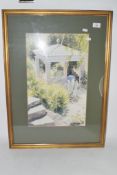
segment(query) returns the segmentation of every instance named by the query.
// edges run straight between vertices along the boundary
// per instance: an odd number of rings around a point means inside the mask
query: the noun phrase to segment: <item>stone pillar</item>
[[[46,77],[45,77],[47,82],[49,82],[50,76],[50,62],[47,62],[45,65],[45,71]]]
[[[64,64],[64,77],[68,78],[67,77],[67,72],[68,66],[68,62],[65,61]]]
[[[37,57],[35,57],[35,65],[36,75],[38,79],[39,77],[39,58]]]

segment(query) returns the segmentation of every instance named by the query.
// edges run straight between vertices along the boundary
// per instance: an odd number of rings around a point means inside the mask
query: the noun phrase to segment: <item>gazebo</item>
[[[39,48],[40,49],[33,50],[34,55],[35,59],[34,65],[37,77],[39,77],[41,75],[40,71],[40,64],[43,64],[44,69],[45,79],[46,81],[50,81],[51,79],[50,73],[51,69],[51,65],[55,63],[61,63],[63,66],[63,74],[61,78],[61,79],[66,78],[67,78],[68,64],[69,66],[70,62],[76,62],[81,59],[80,53],[79,51],[64,45],[58,43],[54,45],[51,45],[43,49]]]

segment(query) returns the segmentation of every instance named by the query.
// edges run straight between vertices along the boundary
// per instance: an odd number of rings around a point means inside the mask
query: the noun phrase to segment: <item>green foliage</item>
[[[77,61],[77,68],[81,68],[80,67],[83,63],[83,59],[79,59],[81,60]]]
[[[75,40],[76,44],[75,48],[77,49],[78,48],[81,52],[86,53],[88,53],[89,43],[87,39],[88,39],[89,35],[87,34],[78,34],[80,35],[75,35]]]
[[[90,34],[50,34],[48,38],[48,44],[50,45],[57,44],[57,40],[59,40],[60,45],[61,44],[77,50],[79,50],[83,53],[88,53],[89,43],[87,39],[88,39],[89,35]]]
[[[27,60],[27,82],[28,96],[33,96],[37,97],[38,95],[38,86],[39,88],[38,82],[35,77],[35,74],[32,63],[31,62],[28,58]]]
[[[84,71],[81,78],[81,82],[84,87],[88,86],[87,85],[87,73]]]
[[[28,96],[33,96],[41,99],[42,103],[49,109],[56,112],[62,112],[68,103],[69,101],[69,94],[67,90],[62,85],[56,84],[49,84],[41,80],[40,81],[36,80],[35,75],[35,74],[32,63],[28,59],[27,64],[27,80]]]
[[[39,96],[43,102],[46,106],[48,108],[53,111],[58,112],[62,112],[68,103],[69,101],[69,95],[68,91],[62,86],[57,84],[52,83],[54,84],[47,84],[46,82],[40,81],[39,84]]]
[[[71,117],[72,123],[77,124],[77,123],[81,124],[85,124],[85,120],[84,116],[83,116],[76,114],[72,116]]]

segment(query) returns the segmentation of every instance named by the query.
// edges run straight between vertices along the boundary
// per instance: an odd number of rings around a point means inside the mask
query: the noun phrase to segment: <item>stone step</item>
[[[28,109],[28,113],[29,115],[34,113],[39,112],[43,110],[47,110],[46,109],[42,104],[37,106],[36,106],[32,108],[29,110]]]
[[[46,110],[43,110],[36,112],[28,115],[28,121],[30,122],[34,121],[38,119],[40,119],[46,116],[47,115],[47,111]]]
[[[46,116],[40,119],[30,122],[30,124],[34,126],[38,126],[39,124],[39,126],[44,125],[50,126],[49,125],[51,126],[54,125],[54,120],[52,120],[47,114]]]
[[[27,109],[29,110],[34,107],[40,105],[41,105],[41,100],[38,98],[32,97],[28,97],[28,105]]]

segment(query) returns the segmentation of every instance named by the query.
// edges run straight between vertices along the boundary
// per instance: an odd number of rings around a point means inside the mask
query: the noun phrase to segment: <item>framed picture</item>
[[[106,125],[107,117],[107,105],[109,81],[110,57],[111,40],[112,20],[112,11],[85,11],[78,10],[76,11],[64,10],[3,10],[3,24],[4,46],[4,61],[5,65],[6,93],[8,117],[9,144],[11,148],[42,148],[89,147],[103,147],[105,142]]]

